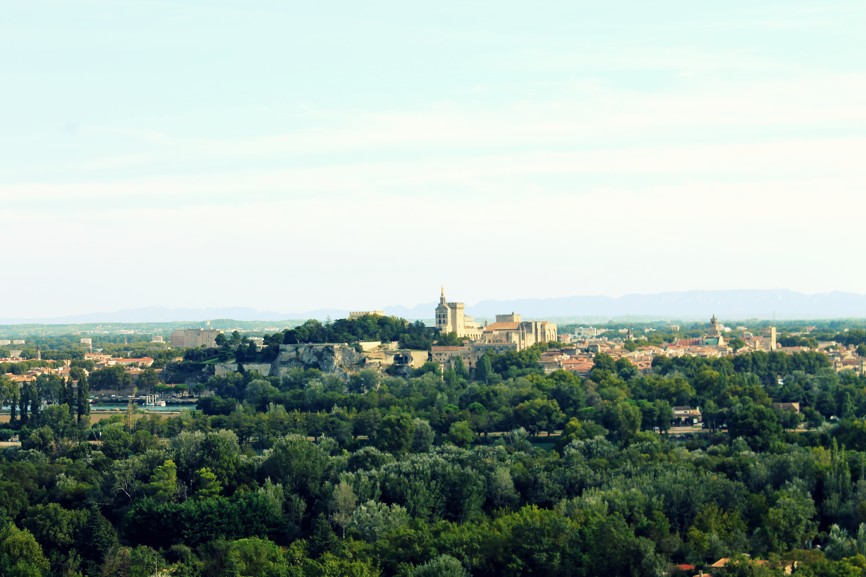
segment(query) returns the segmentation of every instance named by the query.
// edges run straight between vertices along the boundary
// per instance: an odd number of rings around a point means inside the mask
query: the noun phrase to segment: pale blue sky
[[[459,300],[736,288],[789,288],[806,292],[841,290],[866,293],[860,234],[866,198],[866,3],[861,1],[601,2],[360,2],[31,0],[4,3],[0,29],[0,211],[7,263],[0,317],[45,316],[145,306],[243,306],[296,312],[323,307],[372,308],[434,300],[442,283]]]

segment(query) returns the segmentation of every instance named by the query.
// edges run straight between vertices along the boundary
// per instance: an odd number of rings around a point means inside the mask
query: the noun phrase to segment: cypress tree
[[[77,420],[80,424],[82,417],[89,414],[89,383],[86,375],[82,375],[78,381],[76,407],[77,405]]]
[[[28,385],[24,385],[21,389],[20,396],[20,422],[22,426],[26,425],[28,421],[28,405],[30,402],[29,388]]]
[[[489,385],[489,380],[493,372],[492,364],[488,355],[484,354],[479,361],[476,369],[475,380]]]
[[[30,410],[31,414],[31,418],[38,420],[41,408],[41,396],[38,388],[35,384],[31,384],[31,390],[30,394],[31,404]]]
[[[10,404],[10,425],[14,426],[16,422],[18,395],[12,397]]]

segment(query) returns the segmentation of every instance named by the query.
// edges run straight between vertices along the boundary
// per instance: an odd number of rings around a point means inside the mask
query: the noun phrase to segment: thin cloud
[[[628,148],[639,142],[657,142],[659,133],[683,140],[693,138],[691,133],[676,134],[677,130],[701,131],[704,140],[713,139],[715,131],[746,130],[739,138],[747,148],[762,128],[781,128],[802,132],[816,128],[846,132],[866,122],[866,74],[825,74],[801,78],[718,84],[689,92],[677,91],[644,94],[607,88],[584,94],[573,100],[563,97],[541,101],[512,102],[484,109],[466,106],[446,105],[411,111],[382,113],[350,110],[331,115],[332,120],[322,127],[295,132],[244,138],[184,138],[153,130],[87,127],[84,132],[126,143],[144,142],[147,146],[139,151],[67,162],[62,165],[63,172],[90,173],[137,167],[152,171],[167,163],[181,163],[181,174],[172,180],[185,180],[183,165],[218,163],[239,165],[252,159],[261,162],[300,162],[349,164],[346,157],[351,154],[395,153],[402,158],[408,155],[446,154],[479,157],[510,148],[522,150],[596,146]],[[26,180],[26,174],[18,174],[16,178]],[[39,172],[52,172],[50,165]]]

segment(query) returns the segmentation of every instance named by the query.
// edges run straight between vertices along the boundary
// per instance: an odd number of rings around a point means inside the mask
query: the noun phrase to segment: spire
[[[446,303],[446,301],[444,291],[444,286],[441,287],[440,299],[440,303],[442,304]]]

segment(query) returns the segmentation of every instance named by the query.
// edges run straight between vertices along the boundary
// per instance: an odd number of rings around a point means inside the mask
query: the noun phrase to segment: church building
[[[710,331],[702,338],[702,345],[705,346],[724,347],[726,345],[720,324],[714,313],[710,321]]]
[[[436,327],[442,334],[455,333],[460,338],[466,337],[472,340],[477,339],[482,334],[482,329],[473,318],[465,315],[465,307],[464,303],[452,302],[447,302],[444,293],[444,286],[441,291],[440,300],[435,312],[436,320]]]
[[[441,333],[456,333],[457,337],[466,338],[470,341],[462,346],[442,346],[434,345],[431,350],[431,360],[442,365],[452,362],[456,358],[460,358],[466,367],[474,368],[479,359],[486,353],[501,354],[510,351],[521,351],[536,344],[558,340],[557,324],[546,321],[523,321],[520,315],[515,313],[496,315],[496,322],[482,327],[471,317],[465,315],[464,303],[446,302],[443,288],[440,297],[440,301],[435,311],[436,327]]]

